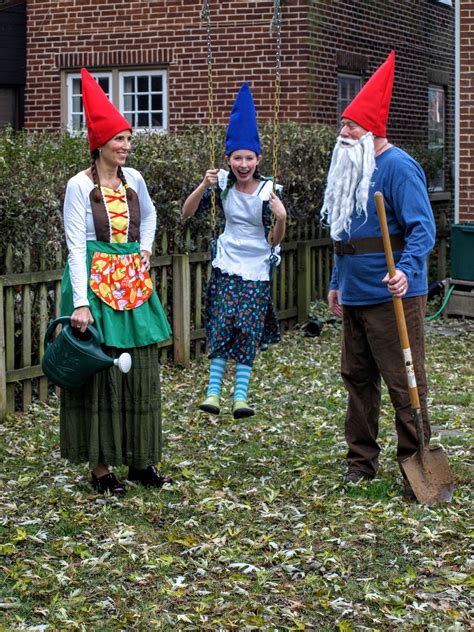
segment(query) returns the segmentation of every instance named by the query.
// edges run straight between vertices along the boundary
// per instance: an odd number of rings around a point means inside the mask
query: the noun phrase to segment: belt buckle
[[[346,254],[352,254],[350,255],[356,254],[356,248],[355,244],[351,242],[347,242],[345,245]]]

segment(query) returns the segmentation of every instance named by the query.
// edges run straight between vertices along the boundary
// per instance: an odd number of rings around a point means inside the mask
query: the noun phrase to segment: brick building
[[[206,33],[200,21],[201,0],[27,0],[27,73],[24,124],[27,129],[80,128],[83,124],[79,75],[81,65],[91,70],[116,104],[136,126],[173,130],[191,123],[207,122],[207,70]],[[282,0],[282,83],[281,120],[337,125],[339,113],[393,47],[397,53],[396,77],[389,128],[390,139],[405,146],[421,145],[444,157],[444,168],[431,183],[435,199],[448,200],[452,186],[451,169],[454,128],[454,14],[450,0],[419,0],[408,2],[389,0]],[[239,85],[246,79],[252,86],[260,122],[272,118],[275,45],[270,30],[274,0],[211,0],[216,120],[224,124]]]
[[[458,68],[458,124],[457,144],[458,156],[457,166],[458,178],[456,220],[460,222],[474,222],[474,206],[472,201],[474,197],[474,50],[474,0],[470,0],[460,3],[458,10],[458,35],[456,43]]]

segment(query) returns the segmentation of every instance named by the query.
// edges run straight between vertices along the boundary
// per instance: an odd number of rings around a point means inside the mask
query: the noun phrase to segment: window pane
[[[162,109],[163,101],[162,95],[156,94],[158,95],[153,94],[155,95],[152,95],[151,104],[151,108],[153,111],[160,110]]]
[[[141,113],[137,115],[137,126],[140,127],[149,127],[149,117],[148,113],[145,114]]]
[[[151,88],[152,92],[162,92],[163,88],[163,85],[162,76],[153,76],[151,79]]]
[[[126,93],[130,93],[134,92],[134,78],[129,76],[124,78],[124,92]]]
[[[135,97],[132,95],[128,95],[124,97],[124,111],[129,112],[135,109]]]
[[[147,76],[141,76],[137,77],[137,91],[141,93],[148,93],[149,89],[149,77]]]
[[[153,113],[151,119],[151,126],[154,127],[162,127],[163,123],[163,117],[161,113]]]
[[[75,95],[81,95],[81,80],[78,78],[76,78],[72,80],[72,94]]]
[[[78,131],[78,130],[82,129],[83,125],[82,120],[82,115],[80,114],[73,114],[72,117],[72,127],[74,131]]]
[[[109,83],[109,78],[107,77],[99,77],[97,81],[100,86],[106,94],[109,98],[110,96]]]
[[[149,102],[148,95],[141,95],[137,97],[137,109],[140,111],[148,111],[149,107]]]

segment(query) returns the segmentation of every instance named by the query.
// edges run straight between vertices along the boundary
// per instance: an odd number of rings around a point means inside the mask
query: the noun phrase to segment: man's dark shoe
[[[373,476],[372,476],[365,472],[360,470],[349,470],[344,477],[344,482],[351,483],[355,484],[361,481],[368,480],[372,480]]]
[[[167,483],[173,483],[171,476],[161,476],[154,465],[150,465],[147,469],[138,469],[133,467],[129,467],[128,479],[129,481],[136,482],[146,487],[151,487],[160,488]]]

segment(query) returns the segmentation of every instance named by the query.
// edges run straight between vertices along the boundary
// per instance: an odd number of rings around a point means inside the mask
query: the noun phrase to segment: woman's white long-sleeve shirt
[[[70,179],[67,185],[64,204],[64,224],[68,255],[69,272],[72,286],[74,307],[85,306],[89,305],[87,294],[89,280],[86,261],[86,241],[96,240],[96,235],[90,201],[90,193],[95,186],[92,181],[83,170]],[[140,248],[151,252],[156,230],[156,210],[148,192],[144,179],[137,170],[130,168],[122,168],[128,185],[138,194],[140,206]]]

